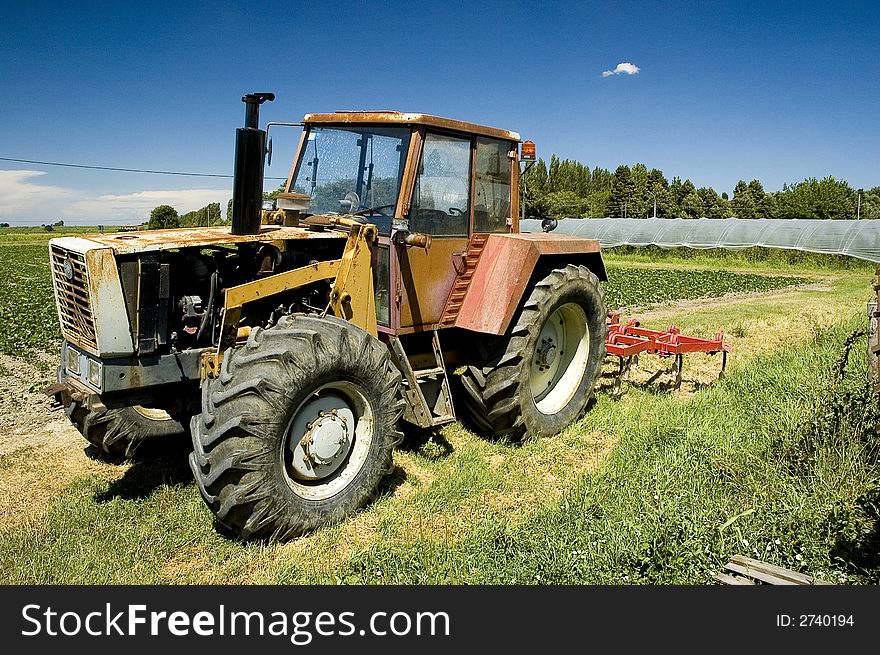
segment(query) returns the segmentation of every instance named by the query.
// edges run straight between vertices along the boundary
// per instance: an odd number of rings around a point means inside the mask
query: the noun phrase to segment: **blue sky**
[[[243,93],[272,90],[278,99],[262,108],[262,121],[299,121],[306,112],[367,108],[425,112],[514,130],[536,142],[540,157],[558,156],[608,168],[638,162],[728,193],[739,179],[759,178],[768,191],[810,177],[836,176],[857,188],[880,185],[880,14],[875,3],[863,2],[443,2],[333,2],[19,3],[4,7],[0,43],[0,157],[136,168],[231,174],[234,131],[243,122]],[[144,221],[153,206],[167,202],[182,212],[231,197],[229,180],[80,170],[0,161],[0,221],[37,224],[57,220],[86,224]],[[290,128],[274,137],[274,158],[268,176],[285,177],[297,134]],[[602,76],[625,61],[640,71]]]

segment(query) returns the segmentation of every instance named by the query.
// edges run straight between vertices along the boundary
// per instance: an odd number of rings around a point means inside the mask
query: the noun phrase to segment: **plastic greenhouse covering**
[[[699,249],[713,248],[740,249],[757,246],[770,248],[791,249],[815,253],[847,255],[880,264],[880,220],[749,219],[683,219],[649,218],[645,219],[613,218],[581,219],[569,218],[560,220],[555,232],[600,240],[601,247],[608,248],[625,245],[632,246],[654,245],[663,248],[685,247]],[[541,223],[537,220],[525,220],[520,223],[522,232],[541,232]]]

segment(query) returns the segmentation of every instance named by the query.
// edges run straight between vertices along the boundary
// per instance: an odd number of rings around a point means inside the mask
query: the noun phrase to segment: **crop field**
[[[867,266],[792,259],[780,264],[766,259],[667,254],[655,261],[643,252],[609,253],[605,293],[609,306],[635,311],[648,328],[678,324],[683,332],[707,337],[722,329],[733,347],[726,377],[718,379],[719,360],[701,354],[686,358],[682,388],[672,390],[665,363],[646,355],[616,396],[611,391],[610,361],[589,412],[559,435],[518,445],[481,438],[456,423],[434,434],[409,433],[395,456],[395,468],[375,502],[350,519],[283,545],[228,540],[214,529],[186,464],[186,443],[155,458],[111,465],[88,457],[83,440],[38,392],[52,378],[58,336],[45,244],[50,234],[32,233],[20,238],[0,233],[0,366],[3,370],[1,407],[8,426],[0,442],[0,583],[202,583],[711,584],[713,573],[734,554],[744,554],[837,583],[880,583],[880,460],[876,435],[877,405],[865,381],[865,308],[873,269]]]
[[[605,301],[609,309],[619,309],[629,307],[639,307],[669,301],[717,297],[732,293],[752,293],[772,291],[788,286],[809,283],[807,278],[792,276],[774,276],[714,270],[651,269],[615,265],[607,267],[609,280],[604,286]]]

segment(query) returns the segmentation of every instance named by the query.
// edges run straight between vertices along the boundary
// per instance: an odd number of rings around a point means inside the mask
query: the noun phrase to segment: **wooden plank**
[[[796,585],[800,583],[785,579],[759,570],[751,567],[733,563],[727,563],[724,568],[730,571],[773,585]]]
[[[740,555],[736,555],[731,558],[731,563],[740,565],[774,576],[782,578],[794,584],[809,585],[829,585],[833,583],[822,580],[781,567]]]
[[[755,585],[755,582],[747,578],[732,576],[722,572],[720,572],[715,575],[715,579],[723,584],[739,586],[740,585]]]

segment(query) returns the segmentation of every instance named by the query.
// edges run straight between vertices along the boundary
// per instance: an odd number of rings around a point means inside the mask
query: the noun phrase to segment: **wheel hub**
[[[547,317],[535,342],[529,373],[530,389],[538,411],[549,415],[557,413],[568,404],[580,385],[589,357],[589,334],[586,313],[582,307],[575,303],[565,303]]]
[[[343,465],[352,449],[356,436],[357,420],[348,401],[338,393],[328,390],[309,399],[302,404],[293,418],[288,429],[286,447],[288,453],[286,457],[291,477],[297,480],[315,481],[327,478]]]
[[[346,451],[346,446],[350,439],[348,424],[338,414],[337,409],[332,409],[329,413],[322,411],[314,422],[307,425],[307,431],[300,443],[303,449],[306,458],[318,465],[326,465],[332,462]]]
[[[540,370],[547,370],[553,363],[556,357],[557,351],[557,346],[552,338],[543,338],[537,349],[537,364]]]

